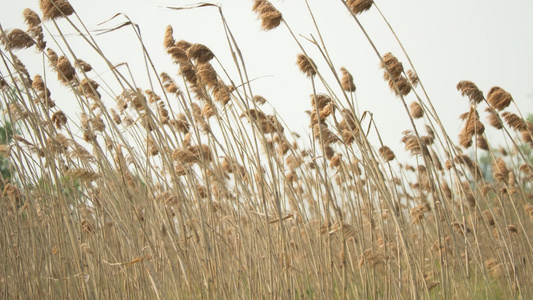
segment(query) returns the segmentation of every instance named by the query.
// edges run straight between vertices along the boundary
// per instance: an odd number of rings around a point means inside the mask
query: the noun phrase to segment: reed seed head
[[[29,34],[22,30],[17,28],[10,30],[7,36],[7,41],[9,45],[10,48],[15,49],[25,49],[30,47],[34,45],[35,43],[34,41]]]
[[[402,63],[398,61],[398,59],[390,52],[386,53],[382,58],[383,61],[380,64],[380,69],[381,67],[384,71],[384,78],[385,80],[396,79],[400,77],[404,70]],[[387,71],[388,68],[388,73]]]
[[[182,62],[180,65],[180,72],[179,72],[192,87],[194,87],[198,85],[198,79],[195,70],[194,66],[187,60],[186,62]]]
[[[112,118],[116,125],[120,125],[122,122],[122,121],[119,114],[112,108],[110,110]]]
[[[27,32],[34,40],[36,46],[39,51],[43,51],[46,47],[46,41],[44,41],[44,36],[43,31],[41,26],[37,26],[35,27],[30,27]]]
[[[61,130],[62,126],[66,125],[67,121],[67,117],[63,111],[59,110],[52,115],[51,120],[58,130]]]
[[[96,115],[95,117],[90,120],[91,126],[94,131],[96,131],[103,132],[105,129],[105,124],[102,119],[101,116],[102,115]]]
[[[51,94],[50,90],[47,88],[43,80],[42,76],[36,74],[32,82],[32,87],[37,93],[38,91],[38,98],[41,102],[46,108],[51,108],[55,106],[54,100],[53,102],[51,98],[50,99]]]
[[[420,80],[419,79],[418,74],[417,74],[412,70],[408,70],[407,72],[407,76],[412,86],[415,87],[417,86]]]
[[[342,73],[341,84],[344,91],[351,92],[355,92],[356,90],[356,88],[352,75],[343,67],[340,69]]]
[[[313,77],[317,74],[316,70],[318,69],[312,59],[303,54],[299,54],[297,57],[297,61],[296,63],[298,66],[301,72],[305,74],[309,78]]]
[[[522,163],[524,164],[520,165],[519,169],[524,175],[526,180],[532,180],[533,178],[533,165],[526,163]]]
[[[304,161],[299,157],[294,155],[289,155],[286,159],[285,161],[290,170],[294,170],[298,168]]]
[[[187,149],[181,148],[177,148],[179,149],[175,149],[172,153],[172,159],[175,161],[179,162],[180,164],[184,164],[191,163],[197,161],[198,157],[192,152]]]
[[[78,68],[84,72],[90,72],[92,70],[92,66],[88,63],[80,59],[76,60],[74,65]]]
[[[508,107],[513,100],[511,94],[499,87],[495,86],[495,87],[491,88],[488,93],[487,96],[487,100],[492,107],[493,108],[499,111],[500,111]]]
[[[477,147],[484,150],[488,151],[489,149],[489,147],[486,139],[481,135],[480,134],[477,138],[476,143]]]
[[[18,73],[20,73],[20,77],[21,79],[27,81],[30,85],[31,83],[31,76],[30,76],[28,71],[22,61],[14,54],[12,54],[13,58],[13,63]]]
[[[344,125],[345,123],[347,127],[343,129],[354,131],[357,135],[359,128],[357,125],[358,121],[355,115],[351,110],[347,109],[343,109],[341,113],[343,118],[343,121],[341,121],[341,125],[344,121]]]
[[[394,152],[388,147],[386,146],[382,146],[379,150],[379,155],[383,158],[385,162],[389,162],[393,160],[394,160],[395,156]]]
[[[335,168],[340,166],[342,162],[341,157],[337,155],[336,155],[331,158],[330,165],[328,165],[332,168]]]
[[[259,95],[255,95],[253,98],[253,101],[259,105],[262,105],[266,103],[266,99],[263,97]]]
[[[496,181],[500,181],[506,184],[509,180],[509,170],[504,160],[500,157],[499,156],[494,164],[493,163],[492,172],[493,177]]]
[[[214,54],[213,53],[209,48],[204,45],[200,44],[192,44],[187,50],[187,55],[189,59],[197,61],[199,63],[206,63],[210,61],[210,60],[214,58]]]
[[[329,145],[338,141],[339,141],[339,138],[332,132],[327,128],[327,125],[323,124],[316,124],[313,126],[313,130],[314,136],[316,140],[324,143],[324,145]]]
[[[19,188],[16,185],[9,183],[5,185],[5,186],[2,194],[6,196],[13,204],[17,204],[21,202],[22,200],[22,193]]]
[[[477,111],[477,110],[472,107],[468,116],[465,126],[465,130],[468,134],[475,135],[480,135],[484,133],[484,126],[480,121],[479,115]]]
[[[503,112],[501,115],[504,119],[508,126],[518,131],[523,131],[527,129],[526,121],[517,115],[513,113],[507,112]]]
[[[23,10],[23,15],[25,23],[31,28],[40,26],[41,24],[41,20],[37,13],[34,11],[28,8],[27,8]]]
[[[405,96],[409,94],[412,88],[412,87],[408,80],[403,76],[401,76],[393,80],[389,80],[389,86],[392,91],[398,96]]]
[[[333,114],[335,109],[335,106],[331,103],[327,105],[321,110],[320,109],[319,115],[320,119],[324,119]]]
[[[207,62],[208,63],[199,63],[197,66],[197,77],[199,80],[199,82],[205,85],[210,89],[212,89],[216,86],[218,85],[218,77],[216,72],[211,64]]]
[[[38,75],[35,75],[33,80],[32,81],[32,88],[37,91],[40,92],[44,91],[47,89],[43,80],[42,76],[37,74]]]
[[[171,55],[171,56],[174,60],[175,63],[184,63],[188,62],[188,58],[185,50],[175,46],[170,46],[172,47],[167,48],[167,53]]]
[[[324,154],[328,160],[331,160],[335,154],[335,153],[332,147],[328,145],[324,149]]]
[[[186,52],[192,45],[191,43],[184,40],[179,40],[181,41],[177,41],[174,46]]]
[[[102,176],[101,175],[91,170],[86,169],[82,168],[72,168],[74,169],[70,169],[66,174],[67,176],[72,178],[73,179],[77,179],[81,181],[90,182],[94,181],[100,178]]]
[[[416,119],[421,118],[423,117],[424,113],[424,112],[421,106],[418,102],[414,101],[410,104],[410,113],[412,117]]]
[[[315,96],[316,95],[311,95],[311,102],[314,111],[320,111],[326,108],[329,104],[333,103],[333,101],[328,95],[324,94],[318,94]]]
[[[100,99],[100,94],[97,90],[99,86],[99,84],[95,81],[91,79],[89,79],[83,78],[78,88],[79,92],[84,96],[91,99],[96,99],[94,100]]]
[[[500,120],[498,113],[493,109],[489,107],[488,107],[484,110],[488,113],[487,117],[489,124],[490,125],[497,129],[502,129],[503,127],[503,125],[501,121]]]
[[[483,101],[484,97],[482,92],[472,81],[464,80],[465,81],[460,81],[457,85],[457,90],[459,90],[460,91],[462,96],[467,96],[469,99],[471,104],[477,104]]]
[[[213,91],[213,95],[216,101],[225,105],[231,100],[231,95],[228,88],[224,83],[220,82],[218,82],[218,84],[214,86]]]
[[[484,125],[480,122],[478,113],[473,106],[467,115],[465,125],[461,131],[459,135],[459,144],[465,148],[469,148],[472,144],[472,138],[476,135],[482,135],[485,129]]]
[[[189,132],[189,128],[190,126],[186,116],[185,115],[180,113],[180,114],[177,115],[177,119],[173,120],[170,120],[169,122],[175,130],[177,130],[180,132],[184,133],[188,133]]]
[[[261,28],[266,31],[268,31],[277,28],[280,24],[282,19],[282,15],[269,1],[265,0],[255,0],[252,7],[252,11],[256,12],[261,20]]]
[[[174,46],[176,42],[173,37],[173,29],[171,25],[168,25],[165,29],[164,39],[163,46],[166,48],[164,49],[168,49]]]
[[[525,129],[520,131],[521,135],[521,138],[524,143],[528,143],[531,145],[533,145],[533,124],[529,122],[526,122],[526,127]]]
[[[49,48],[47,49],[47,53],[50,65],[53,67],[56,67],[58,62],[59,58],[57,54],[53,49]]]
[[[355,137],[354,133],[350,130],[345,130],[345,129],[341,131],[342,138],[345,144],[350,145],[355,141]]]
[[[64,56],[60,56],[57,62],[56,69],[58,72],[58,78],[62,83],[67,84],[73,80],[74,80],[76,73],[75,69],[74,68],[71,64],[69,60]]]
[[[154,103],[162,99],[161,98],[161,97],[152,91],[147,89],[146,91],[145,89],[145,93],[148,97],[148,102],[150,103]]]
[[[346,3],[353,12],[353,13],[358,14],[359,14],[370,9],[372,7],[373,1],[374,0],[348,0]]]
[[[209,103],[206,103],[202,109],[201,114],[205,119],[209,119],[211,117],[216,115],[216,107],[213,105]]]
[[[177,85],[176,85],[174,81],[167,73],[163,72],[160,75],[161,80],[166,92],[173,94],[175,94],[179,93],[179,89]]]
[[[47,20],[56,19],[68,16],[74,13],[74,9],[68,1],[62,0],[39,0],[40,4],[40,8],[43,14],[43,20]]]
[[[416,134],[413,132],[409,130],[403,132],[403,136],[401,140],[401,141],[404,145],[406,151],[409,151],[411,155],[415,156],[416,155],[427,154],[427,150],[426,146],[422,140],[417,138]]]
[[[411,224],[413,224],[420,223],[424,218],[424,214],[429,211],[428,210],[426,205],[422,204],[412,208],[410,211],[411,219],[412,219]]]

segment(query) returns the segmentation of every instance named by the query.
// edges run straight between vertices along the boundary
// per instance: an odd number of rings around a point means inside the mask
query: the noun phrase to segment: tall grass
[[[0,155],[9,159],[12,177],[3,178],[0,215],[0,294],[4,298],[160,298],[366,298],[527,298],[532,294],[532,245],[530,237],[533,227],[531,144],[533,125],[524,119],[510,94],[498,86],[484,93],[471,81],[460,81],[456,87],[472,107],[462,115],[464,124],[459,137],[449,136],[406,52],[398,55],[408,59],[403,63],[393,54],[376,47],[357,16],[369,9],[379,9],[373,1],[353,0],[342,2],[354,26],[366,35],[385,78],[410,120],[401,139],[410,158],[401,162],[383,140],[371,114],[358,110],[355,84],[349,70],[336,65],[329,54],[317,22],[311,38],[300,38],[276,7],[266,0],[254,0],[252,10],[258,16],[263,30],[285,31],[302,51],[293,54],[297,66],[309,81],[309,132],[294,133],[279,116],[265,106],[266,99],[254,93],[254,82],[248,75],[245,59],[220,7],[209,3],[190,8],[218,10],[234,64],[228,69],[210,49],[201,44],[175,39],[171,25],[161,31],[161,43],[179,75],[175,76],[160,72],[147,51],[143,62],[151,79],[148,86],[138,86],[128,69],[109,60],[68,1],[40,1],[41,12],[23,11],[28,30],[0,28],[3,48],[0,84],[6,126],[11,123],[15,133],[6,145],[0,145]],[[51,83],[60,82],[78,112],[68,116],[54,101]],[[17,54],[27,48],[37,49],[35,56],[42,58],[42,74],[30,74]],[[78,57],[65,31],[79,34],[86,48],[94,50],[94,57]],[[507,145],[499,151],[485,135],[485,130],[500,131]],[[104,62],[111,76],[103,82],[92,68],[89,59]],[[136,34],[139,45],[146,49],[135,22],[128,20],[115,29],[127,28]],[[319,70],[315,60],[328,67]],[[314,21],[312,6],[306,11]]]

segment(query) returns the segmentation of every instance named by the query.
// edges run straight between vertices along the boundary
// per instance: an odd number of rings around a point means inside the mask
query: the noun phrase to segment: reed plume
[[[487,100],[490,105],[495,109],[499,111],[503,110],[508,107],[513,100],[513,99],[510,93],[501,88],[496,86],[490,89],[487,95]]]
[[[317,68],[315,64],[312,59],[303,54],[299,54],[297,57],[297,61],[296,63],[302,73],[304,73],[308,78],[314,77],[317,73]]]
[[[63,84],[67,85],[75,79],[76,72],[75,69],[70,62],[65,56],[62,56],[58,58],[57,63],[55,66],[55,68],[58,73],[58,78]]]
[[[256,12],[261,20],[261,28],[266,31],[268,31],[277,28],[280,24],[282,19],[282,15],[269,1],[265,0],[255,0],[252,7],[252,11]]]
[[[6,30],[2,55],[6,60],[0,82],[4,113],[0,135],[0,221],[2,297],[9,298],[61,298],[68,294],[85,298],[115,298],[126,293],[134,298],[268,298],[422,298],[525,297],[532,293],[529,234],[533,229],[533,206],[530,197],[533,172],[527,143],[533,144],[533,124],[507,108],[512,102],[511,95],[496,86],[485,96],[471,81],[460,81],[456,87],[469,102],[470,110],[462,114],[459,141],[453,142],[413,68],[408,71],[392,53],[383,55],[379,70],[396,96],[409,96],[407,117],[413,126],[399,137],[409,157],[403,161],[378,125],[390,126],[370,110],[358,117],[354,106],[356,87],[352,74],[335,66],[334,48],[325,44],[319,13],[310,2],[307,11],[317,27],[309,40],[290,29],[279,11],[267,0],[254,0],[252,9],[260,19],[263,30],[272,30],[283,22],[300,48],[296,61],[300,71],[312,80],[307,88],[310,125],[304,134],[293,131],[274,102],[267,102],[255,84],[260,81],[246,63],[222,7],[202,2],[191,9],[217,7],[222,21],[220,32],[230,44],[216,56],[203,44],[174,39],[172,26],[165,27],[160,45],[168,59],[167,70],[158,71],[157,61],[145,50],[141,60],[151,68],[148,73],[124,72],[123,64],[89,65],[90,52],[108,62],[104,52],[79,19],[55,20],[75,12],[65,0],[41,1],[44,24],[36,13],[25,9],[23,16],[28,28],[24,33],[36,44],[36,54],[26,50],[19,60],[7,37],[11,31]],[[485,104],[491,127],[501,128],[510,147],[499,146],[481,120],[477,108]],[[344,0],[344,8],[359,26],[357,15],[373,7],[374,1]],[[322,56],[321,65],[333,73],[318,73],[317,66],[307,54],[315,46]],[[44,49],[44,30],[51,30],[53,48]],[[82,56],[70,43],[74,38],[87,48]],[[25,66],[20,59],[36,55],[38,65]],[[67,100],[68,108],[51,100],[52,95]],[[34,68],[44,70],[38,75],[28,73]],[[334,4],[326,13],[334,17]],[[80,40],[63,32],[76,32]],[[143,39],[137,41],[147,51]]]
[[[186,53],[188,58],[195,61],[199,63],[206,63],[210,61],[210,60],[214,58],[214,54],[213,53],[207,46],[200,44],[193,44],[188,48]]]
[[[503,117],[508,126],[512,128],[517,131],[523,131],[527,129],[526,121],[525,121],[520,117],[517,115],[513,113],[508,112],[504,111],[506,112],[502,112],[501,116]]]
[[[499,117],[498,112],[495,110],[489,107],[488,107],[484,110],[488,113],[487,118],[488,121],[491,126],[497,129],[502,129],[503,127],[503,125]]]
[[[17,28],[16,28],[14,29],[13,29],[7,33],[7,42],[9,46],[13,49],[23,49],[28,48],[34,45],[35,43],[33,39],[31,38],[29,34],[22,30]]]
[[[41,20],[37,13],[34,11],[28,8],[27,8],[23,10],[23,15],[25,23],[29,26],[29,28],[37,27],[41,25]]]
[[[418,102],[413,101],[410,105],[410,112],[412,117],[416,119],[421,118],[423,117],[424,113],[424,112],[421,106]]]
[[[464,80],[465,81],[460,81],[457,85],[457,90],[459,90],[460,91],[462,96],[467,96],[469,99],[471,104],[477,104],[483,101],[484,97],[482,92],[472,81]]]
[[[52,20],[64,17],[69,16],[74,13],[74,9],[68,1],[64,0],[39,0],[41,10],[43,14],[43,20],[47,21],[48,20]]]
[[[387,80],[395,79],[399,78],[402,74],[404,70],[403,65],[392,53],[388,52],[388,53],[384,54],[382,58],[383,61],[380,64],[380,69],[381,67],[384,71],[384,79]]]
[[[355,92],[356,90],[356,88],[352,75],[343,67],[340,69],[342,73],[341,83],[343,90],[347,91],[348,92]]]
[[[346,3],[349,7],[355,14],[359,14],[370,9],[371,8],[373,4],[373,0],[348,0]]]
[[[395,156],[394,152],[388,147],[386,146],[381,146],[383,147],[379,148],[379,155],[383,158],[385,162],[389,162],[393,160],[394,160]]]

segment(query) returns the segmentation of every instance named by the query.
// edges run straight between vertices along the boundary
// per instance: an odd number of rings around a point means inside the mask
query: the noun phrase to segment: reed
[[[0,295],[4,298],[151,298],[336,298],[363,299],[446,298],[527,298],[533,295],[533,243],[532,164],[533,125],[524,117],[510,93],[496,86],[484,93],[472,81],[460,81],[456,88],[471,108],[461,115],[463,126],[458,137],[449,137],[410,59],[405,64],[391,52],[382,55],[359,20],[359,15],[377,8],[374,1],[344,1],[339,15],[353,19],[353,27],[364,32],[376,54],[374,58],[393,94],[404,106],[408,122],[400,139],[404,149],[394,149],[383,140],[377,124],[369,112],[358,111],[356,83],[350,71],[333,63],[310,5],[307,12],[316,26],[314,35],[303,43],[275,5],[265,0],[254,0],[251,13],[257,14],[259,29],[285,31],[301,52],[287,54],[308,81],[309,102],[301,107],[309,113],[309,130],[298,133],[290,129],[266,98],[253,92],[254,82],[248,78],[247,64],[220,6],[203,3],[192,9],[217,9],[228,45],[228,53],[215,53],[204,44],[177,38],[171,25],[161,29],[161,46],[177,75],[160,72],[147,51],[143,56],[150,76],[149,86],[138,86],[134,76],[109,60],[68,0],[40,1],[40,13],[27,9],[22,13],[28,29],[0,29],[2,62],[0,90],[4,115],[0,151],[9,172],[2,172],[0,206]],[[30,74],[17,54],[30,48],[42,59],[41,74]],[[79,57],[66,31],[79,34],[85,47],[93,50],[93,57]],[[67,96],[76,113],[54,101],[56,94]],[[144,50],[144,42],[132,21],[122,25],[135,34]],[[501,132],[502,147],[488,138],[486,131]],[[224,66],[219,58],[227,55],[234,59],[233,66]],[[105,70],[95,70],[91,61],[104,62]],[[397,157],[402,150],[407,153],[405,162]],[[103,81],[102,72],[113,74]]]

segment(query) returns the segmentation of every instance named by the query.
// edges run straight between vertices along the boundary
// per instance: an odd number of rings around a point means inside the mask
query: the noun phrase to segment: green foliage
[[[11,123],[5,121],[4,126],[0,126],[0,144],[4,145],[10,143],[12,139],[14,133],[13,130]],[[10,168],[9,160],[7,158],[0,155],[0,173],[5,182],[7,182],[11,181],[12,176],[12,172]]]
[[[7,122],[4,122],[3,126],[0,126],[0,143],[3,144],[7,144],[11,142],[13,137],[14,132],[12,127],[11,123],[6,121]]]

